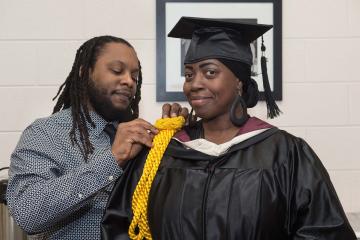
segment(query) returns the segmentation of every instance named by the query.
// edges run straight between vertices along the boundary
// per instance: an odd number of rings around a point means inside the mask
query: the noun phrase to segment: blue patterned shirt
[[[76,145],[72,146],[69,134],[72,127],[71,109],[66,109],[48,117],[37,120],[24,130],[18,144],[11,157],[11,161],[7,194],[7,198],[10,211],[16,222],[28,233],[38,233],[33,239],[68,239],[74,240],[89,239],[93,240],[100,239],[100,223],[107,200],[114,182],[122,174],[122,170],[117,164],[112,152],[109,137],[104,131],[107,122],[95,112],[91,112],[90,116],[96,125],[95,129],[88,125],[90,140],[95,149],[86,163],[80,150]]]

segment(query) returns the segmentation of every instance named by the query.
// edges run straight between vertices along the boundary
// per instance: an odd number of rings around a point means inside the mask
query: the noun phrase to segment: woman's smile
[[[190,100],[191,106],[196,107],[200,107],[209,103],[209,101],[210,103],[212,99],[211,97],[201,96],[193,96],[195,97],[191,97]]]

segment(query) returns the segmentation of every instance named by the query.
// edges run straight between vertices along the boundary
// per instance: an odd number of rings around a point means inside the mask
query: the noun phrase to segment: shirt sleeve
[[[293,160],[290,171],[291,173],[290,182],[291,188],[290,195],[290,230],[293,240],[317,239],[320,240],[336,240],[340,239],[347,240],[356,240],[355,235],[349,223],[327,172],[319,159],[310,147],[304,141],[300,140],[300,143],[296,145],[289,155]]]
[[[64,155],[60,153],[50,136],[48,136],[47,132],[38,125],[34,125],[29,127],[24,131],[16,148],[11,157],[9,180],[7,192],[7,198],[10,211],[15,220],[19,226],[29,233],[37,233],[45,231],[66,218],[70,218],[72,214],[90,207],[92,199],[98,192],[106,187],[122,174],[122,170],[116,163],[109,146],[95,149],[93,154],[90,155],[86,163],[83,158],[73,159],[70,161],[79,161],[79,165],[72,169],[64,169],[63,161],[69,161],[66,159],[61,159]]]

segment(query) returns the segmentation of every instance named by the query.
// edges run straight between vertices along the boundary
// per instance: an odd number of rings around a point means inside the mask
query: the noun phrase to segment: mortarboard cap
[[[184,63],[191,63],[203,60],[209,58],[220,58],[239,61],[252,66],[252,54],[250,44],[252,42],[273,27],[270,25],[243,23],[240,19],[216,19],[187,17],[182,17],[170,32],[168,35],[170,37],[186,39],[191,39],[190,45],[184,60]]]

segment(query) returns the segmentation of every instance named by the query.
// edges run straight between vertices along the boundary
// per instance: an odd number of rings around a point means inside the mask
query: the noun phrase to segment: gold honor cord
[[[184,125],[185,121],[184,117],[180,116],[181,117],[167,118],[156,120],[155,127],[161,131],[153,138],[153,145],[147,157],[144,167],[142,175],[135,189],[132,199],[132,204],[133,218],[129,227],[128,233],[130,238],[136,240],[141,240],[145,238],[149,240],[152,239],[147,217],[147,207],[149,194],[153,180],[155,176],[161,161],[163,155],[173,135]]]

